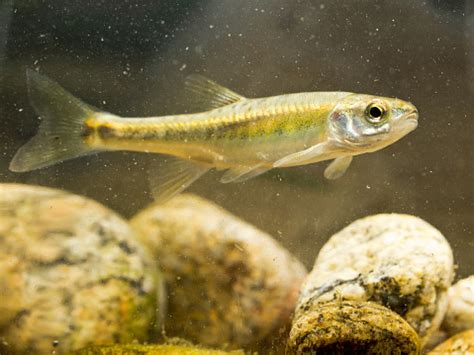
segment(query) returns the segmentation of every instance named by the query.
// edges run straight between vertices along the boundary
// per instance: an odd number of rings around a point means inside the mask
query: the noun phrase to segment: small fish
[[[156,171],[152,168],[151,181],[152,191],[157,200],[163,201],[182,191],[210,169],[226,170],[221,179],[223,183],[244,181],[257,176],[273,168],[297,166],[335,159],[324,171],[325,178],[335,179],[343,175],[350,164],[353,156],[378,150],[395,142],[417,127],[418,111],[412,104],[398,99],[346,92],[317,92],[288,94],[264,98],[246,98],[199,75],[191,75],[186,82],[187,91],[205,104],[207,111],[198,113],[145,118],[126,118],[100,111],[84,103],[66,91],[58,84],[30,69],[27,73],[29,93],[32,104],[42,119],[37,135],[18,150],[10,165],[10,170],[17,172],[28,171],[48,166],[64,160],[102,151],[123,150],[165,154],[169,156],[165,165]]]

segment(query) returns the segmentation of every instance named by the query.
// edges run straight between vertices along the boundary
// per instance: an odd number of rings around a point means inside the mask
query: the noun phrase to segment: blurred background
[[[40,121],[27,100],[25,70],[30,67],[50,77],[86,102],[116,114],[127,116],[152,116],[188,112],[190,101],[183,92],[183,79],[191,73],[201,73],[246,96],[255,97],[307,91],[350,91],[397,97],[412,101],[420,111],[419,129],[383,151],[356,157],[345,176],[335,181],[325,181],[322,175],[326,163],[272,171],[258,178],[239,184],[220,184],[218,173],[207,174],[188,190],[210,199],[277,238],[310,268],[321,246],[334,233],[357,218],[381,212],[409,213],[423,218],[441,230],[453,247],[460,277],[474,272],[474,79],[474,3],[468,0],[357,0],[240,0],[166,1],[162,0],[94,1],[41,0],[19,1],[2,0],[0,4],[0,181],[36,184],[64,189],[96,199],[128,218],[152,202],[145,173],[152,156],[136,153],[116,152],[81,158],[30,173],[16,174],[9,172],[8,164],[17,149],[35,134]]]

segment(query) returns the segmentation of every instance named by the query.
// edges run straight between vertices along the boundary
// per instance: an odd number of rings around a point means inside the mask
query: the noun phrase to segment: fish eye
[[[377,124],[382,122],[386,112],[385,108],[381,105],[377,103],[371,103],[367,108],[366,112],[367,120],[371,123]]]

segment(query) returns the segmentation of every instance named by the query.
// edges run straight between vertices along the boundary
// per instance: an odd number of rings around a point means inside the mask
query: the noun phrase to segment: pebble
[[[200,344],[219,347],[225,344],[231,349],[260,347],[269,337],[279,337],[284,327],[289,325],[301,283],[306,275],[304,266],[270,236],[245,222],[209,201],[190,194],[182,194],[161,205],[155,204],[138,213],[130,222],[160,263],[168,292],[168,312],[165,323],[165,331],[168,336],[178,336]]]
[[[447,312],[442,324],[442,328],[450,335],[453,335],[467,329],[474,329],[474,275],[473,275],[459,281],[451,287],[448,292],[448,307]]]
[[[397,214],[380,214],[357,220],[330,238],[320,251],[313,269],[303,285],[296,310],[289,342],[291,349],[297,349],[296,339],[302,339],[311,331],[318,332],[317,321],[322,315],[320,306],[326,302],[343,301],[357,302],[358,307],[364,307],[364,302],[375,302],[402,316],[420,337],[422,346],[439,327],[447,308],[447,291],[452,281],[454,273],[453,257],[451,249],[447,241],[437,229],[421,219],[413,216]],[[301,324],[307,321],[316,326],[315,330]],[[355,338],[357,343],[357,334],[352,334]],[[379,324],[382,329],[387,325]],[[384,315],[379,320],[387,319]],[[400,341],[408,339],[402,337]]]
[[[149,341],[150,330],[157,321],[157,296],[160,286],[158,270],[151,256],[125,221],[113,212],[92,200],[62,191],[41,187],[16,184],[0,184],[0,353],[19,353],[62,354],[88,345],[114,342]]]
[[[445,354],[460,355],[474,354],[474,329],[469,329],[471,330],[466,330],[453,336],[444,342],[439,345],[427,355]]]
[[[404,319],[394,312],[385,307],[373,302],[349,301],[331,301],[314,304],[307,312],[296,319],[292,327],[287,347],[287,354],[309,354],[313,353],[334,354],[416,354],[420,352],[420,343],[418,335]]]

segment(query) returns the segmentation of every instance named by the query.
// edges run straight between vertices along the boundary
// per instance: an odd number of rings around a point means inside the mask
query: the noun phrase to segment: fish
[[[150,167],[150,187],[156,200],[164,201],[181,192],[211,169],[225,171],[219,181],[224,183],[241,182],[258,176],[272,169],[298,166],[332,160],[324,172],[326,179],[336,179],[342,176],[348,168],[354,156],[379,150],[399,140],[418,126],[418,111],[414,105],[401,99],[338,91],[293,93],[263,98],[247,98],[199,74],[192,74],[185,81],[186,94],[201,103],[202,109],[196,113],[148,117],[122,117],[103,111],[85,103],[68,92],[57,83],[33,70],[27,70],[27,83],[30,100],[41,120],[38,133],[19,149],[8,166],[12,172],[24,172],[45,167],[73,158],[105,151],[130,151],[163,154],[167,156],[166,163],[158,167]]]

